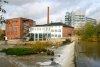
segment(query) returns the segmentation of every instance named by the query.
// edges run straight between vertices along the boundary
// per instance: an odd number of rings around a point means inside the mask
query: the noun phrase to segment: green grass
[[[47,50],[45,49],[40,49],[28,48],[10,48],[6,49],[3,49],[2,52],[4,52],[8,55],[15,55],[19,56],[24,55],[36,54],[42,52],[42,51],[45,52]]]

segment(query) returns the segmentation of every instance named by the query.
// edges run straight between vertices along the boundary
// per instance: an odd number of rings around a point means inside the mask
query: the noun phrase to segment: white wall
[[[34,33],[32,34],[37,33],[50,33],[51,34],[51,38],[58,38],[62,38],[62,33],[63,31],[62,30],[63,26],[38,26],[36,27],[31,27],[29,30],[31,31],[28,33]],[[61,37],[59,37],[59,36],[60,36]]]

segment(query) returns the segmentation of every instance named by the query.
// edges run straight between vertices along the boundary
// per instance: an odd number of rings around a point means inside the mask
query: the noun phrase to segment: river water
[[[75,59],[76,60],[75,63],[76,63],[76,67],[100,67],[100,42],[97,43],[97,42],[79,42],[79,43],[76,43],[76,45],[75,45],[75,56],[76,58]],[[37,67],[35,65],[37,62],[44,62],[50,60],[50,58],[52,58],[53,56],[42,55],[41,53],[40,55],[20,56],[18,57],[18,56],[8,56],[3,53],[0,53],[0,67]],[[72,59],[74,57],[74,55],[73,55],[74,51],[72,49],[74,49],[74,48],[72,48],[73,46],[70,46],[70,45],[68,47],[66,47],[67,49],[64,49],[64,51],[59,54],[64,54],[62,56],[59,57],[62,57],[62,59],[63,59],[62,62],[63,62],[63,60],[65,60],[67,63],[66,64],[70,64],[71,63],[73,65],[74,63],[72,62],[72,63],[71,62],[69,63],[70,60],[74,60]],[[65,47],[64,45],[60,50],[56,50],[59,51],[63,49],[63,47]],[[69,66],[65,66],[65,67],[69,67]],[[65,59],[63,59],[63,56]],[[58,59],[58,60],[61,60],[61,59]],[[66,61],[65,59],[67,59]],[[71,67],[73,67],[72,65]],[[67,53],[65,54],[65,53]]]
[[[75,42],[72,42],[74,43],[63,45],[65,46],[60,47],[57,49],[55,49],[55,52],[56,56],[48,56],[43,54],[44,55],[40,54],[36,55],[20,56],[13,56],[7,55],[3,53],[0,53],[0,67],[37,67],[36,63],[39,62],[43,62],[50,61],[51,58],[55,58],[55,62],[61,65],[61,67],[74,67],[74,60],[73,62],[74,56],[74,47],[75,43],[74,45]],[[58,54],[61,56],[57,56]]]
[[[80,43],[76,44],[76,67],[100,67],[100,42],[78,42]]]

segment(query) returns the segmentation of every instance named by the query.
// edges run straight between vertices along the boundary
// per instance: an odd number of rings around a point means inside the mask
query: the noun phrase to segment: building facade
[[[96,24],[96,19],[93,19],[85,16],[85,12],[79,10],[75,11],[70,12],[72,13],[66,12],[67,14],[65,16],[65,22],[68,26],[70,21],[70,25],[75,28],[79,28],[85,25],[86,22],[91,22],[95,24]],[[69,20],[69,18],[70,18],[70,19]]]
[[[70,25],[71,27],[71,14],[68,12],[66,12],[65,19],[65,23],[66,25]]]
[[[34,25],[35,21],[33,21],[33,20],[20,17],[18,18],[7,19],[6,24],[6,31],[5,29],[7,39],[9,40],[18,39],[22,39],[26,37],[24,36],[27,36],[29,32],[29,28]]]
[[[73,27],[66,25],[62,23],[49,23],[51,24],[37,25],[35,27],[31,27],[30,29],[30,33],[29,31],[31,39],[35,41],[40,40],[47,40],[60,38],[64,38],[65,36],[65,38],[71,36],[72,36],[73,32]]]
[[[86,22],[93,22],[91,23],[96,24],[96,19],[91,18],[87,17],[86,18]]]

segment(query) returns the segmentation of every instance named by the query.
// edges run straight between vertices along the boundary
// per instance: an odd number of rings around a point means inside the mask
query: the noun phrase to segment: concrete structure
[[[30,29],[30,33],[29,31],[31,39],[35,41],[40,40],[48,40],[52,39],[65,38],[71,36],[72,36],[73,32],[73,27],[66,25],[62,23],[58,23],[60,22],[56,23],[53,23],[41,25],[36,25],[35,27],[31,27]]]
[[[29,32],[29,28],[34,25],[35,21],[33,21],[33,20],[20,17],[18,18],[7,19],[6,24],[6,31],[5,29],[6,35],[8,40],[21,39],[25,38],[28,34]]]

